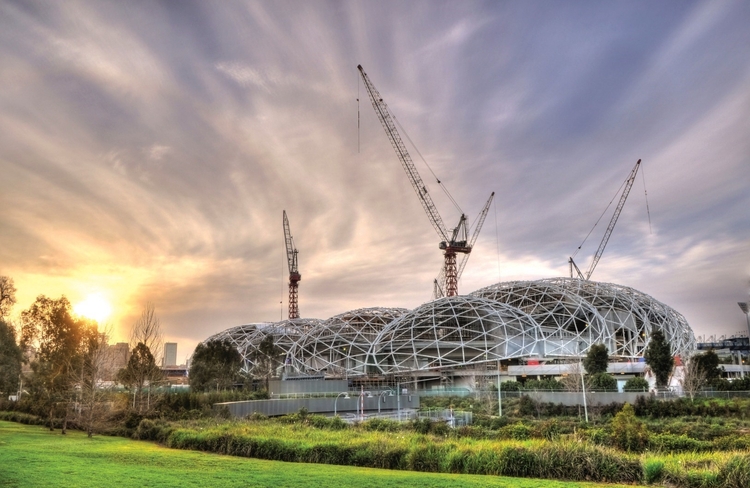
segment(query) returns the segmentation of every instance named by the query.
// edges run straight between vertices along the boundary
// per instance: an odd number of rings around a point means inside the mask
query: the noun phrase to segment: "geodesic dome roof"
[[[364,374],[364,365],[370,346],[387,324],[406,313],[408,309],[375,307],[352,310],[332,317],[320,323],[306,334],[296,345],[290,353],[296,370],[310,372],[327,372],[331,374]]]
[[[532,355],[537,342],[538,328],[530,317],[515,307],[483,298],[467,296],[445,297],[425,304],[395,320],[378,335],[370,350],[370,365],[375,372],[388,374],[416,370],[427,370],[468,366],[485,362]]]
[[[606,345],[613,359],[630,359],[642,357],[653,329],[662,329],[675,355],[684,355],[695,349],[695,338],[685,318],[672,308],[637,290],[621,285],[566,278],[553,278],[533,281],[517,281],[498,283],[464,296],[442,298],[422,305],[411,311],[397,308],[363,308],[339,314],[324,321],[316,319],[295,319],[272,323],[249,324],[229,329],[206,340],[228,338],[242,354],[247,372],[252,368],[252,356],[264,338],[272,333],[276,345],[282,350],[283,363],[294,371],[305,373],[322,373],[328,376],[349,376],[369,374],[388,374],[458,368],[472,368],[484,363],[524,357],[547,358],[577,358],[585,355],[591,345],[601,343]]]
[[[539,281],[555,284],[575,294],[593,305],[605,319],[613,340],[607,345],[611,355],[630,358],[642,357],[649,340],[651,332],[656,329],[663,331],[672,348],[673,354],[683,356],[695,349],[696,343],[694,335],[685,318],[679,312],[648,295],[633,288],[621,285],[568,278],[554,278]]]
[[[542,281],[514,281],[500,283],[475,291],[471,295],[486,298],[516,307],[531,317],[538,328],[539,343],[536,351],[541,357],[556,356],[579,356],[586,353],[589,347],[594,344],[609,342],[611,334],[604,319],[595,307],[577,295],[555,284]]]
[[[290,352],[298,341],[302,339],[309,331],[321,323],[320,319],[288,319],[274,323],[257,323],[243,325],[225,330],[206,339],[203,343],[213,340],[219,340],[228,339],[239,351],[243,360],[243,371],[247,372],[251,370],[253,365],[253,357],[257,351],[260,344],[265,337],[270,334],[274,336],[274,343],[280,350],[280,356],[288,356]]]

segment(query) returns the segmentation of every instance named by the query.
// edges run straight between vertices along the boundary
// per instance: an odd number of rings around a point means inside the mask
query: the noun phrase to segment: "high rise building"
[[[170,366],[177,366],[177,343],[165,343],[164,345],[163,366],[167,367]]]

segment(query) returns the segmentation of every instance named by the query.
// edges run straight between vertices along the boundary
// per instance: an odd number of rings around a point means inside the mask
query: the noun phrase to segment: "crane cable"
[[[610,207],[613,202],[618,196],[630,177],[629,175],[618,189],[616,193],[605,209],[597,220],[593,227],[591,229],[582,242],[570,258],[574,258],[578,253],[602,218]]]
[[[497,263],[498,271],[498,281],[502,280],[501,279],[500,266],[499,240],[499,234],[497,222],[497,216],[496,201],[493,201],[494,209],[495,224],[496,238]]]
[[[645,198],[647,210],[649,225],[649,233],[652,234],[652,227],[651,222],[650,211],[648,201],[648,197],[646,188],[645,177],[645,172],[642,166],[641,168],[642,180],[643,182]]]
[[[394,114],[387,108],[388,111],[393,120],[394,120],[413,148],[417,153],[423,162],[435,179],[440,188],[442,189],[459,212],[463,215],[464,213],[445,186],[437,176],[427,162],[419,150],[413,142],[404,128]]]

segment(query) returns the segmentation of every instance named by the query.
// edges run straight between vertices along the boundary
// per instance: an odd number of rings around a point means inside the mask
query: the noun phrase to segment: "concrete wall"
[[[333,414],[335,405],[337,414],[356,412],[360,401],[359,394],[346,399],[343,395],[337,399],[332,397],[320,398],[278,399],[217,403],[214,408],[227,407],[231,415],[235,417],[244,417],[256,412],[268,416],[277,416],[295,413],[304,407],[311,413]],[[364,405],[365,413],[377,413],[379,400],[381,412],[394,411],[398,409],[398,396],[385,396],[381,397],[364,398]],[[420,404],[418,395],[401,395],[400,400],[400,409],[418,409]]]
[[[322,393],[336,393],[348,391],[349,389],[347,380],[324,380],[320,379],[310,380],[281,380],[275,379],[269,381],[269,393],[273,396],[293,394]]]

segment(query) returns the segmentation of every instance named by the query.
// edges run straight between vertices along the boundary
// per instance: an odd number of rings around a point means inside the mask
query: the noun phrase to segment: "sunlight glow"
[[[100,293],[95,293],[89,295],[82,301],[77,304],[73,307],[75,313],[81,316],[95,320],[100,323],[101,323],[109,317],[112,311],[112,309],[107,299]]]

